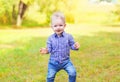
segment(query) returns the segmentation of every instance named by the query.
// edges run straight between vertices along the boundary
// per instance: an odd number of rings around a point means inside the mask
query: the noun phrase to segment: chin
[[[58,33],[55,34],[60,35],[62,32]]]

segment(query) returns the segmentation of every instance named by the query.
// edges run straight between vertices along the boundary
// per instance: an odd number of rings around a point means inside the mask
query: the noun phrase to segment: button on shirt
[[[74,50],[78,50],[74,48],[76,47],[73,46],[74,44],[75,43],[73,38],[72,35],[71,35],[67,33],[64,32],[60,35],[62,36],[59,36],[55,33],[50,36],[47,41],[47,45],[48,51],[50,54],[50,60],[59,62],[60,63],[61,63],[66,60],[69,59],[70,51],[70,49]]]

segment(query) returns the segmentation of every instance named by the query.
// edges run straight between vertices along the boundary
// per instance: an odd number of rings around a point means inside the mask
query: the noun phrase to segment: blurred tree
[[[50,1],[42,0],[38,0],[38,5],[39,3],[40,8],[39,12],[46,14],[46,19],[47,17],[46,21],[47,19],[46,23],[47,25],[50,21],[50,17],[53,12],[59,11],[63,12],[66,16],[67,21],[69,22],[73,22],[74,20],[73,13],[74,15],[75,5],[76,7],[75,2],[76,4],[78,0],[56,0],[58,1],[54,0],[48,0]]]
[[[19,5],[18,11],[17,22],[17,26],[20,26],[22,21],[23,16],[28,6],[27,7],[27,3],[26,5],[22,0],[20,0]]]
[[[12,13],[11,15],[12,9],[12,7],[11,7],[16,1],[13,2],[13,0],[1,0],[0,3],[0,23],[7,24],[7,23],[11,23],[12,19],[11,21],[12,18],[11,17]]]
[[[120,22],[120,4],[116,4],[116,7],[114,11],[113,9],[113,15],[114,13],[117,19],[116,20]]]
[[[56,11],[60,11],[64,13],[66,18],[66,21],[69,23],[76,23],[86,22],[90,22],[86,20],[90,18],[94,18],[91,16],[96,16],[97,18],[97,15],[93,15],[90,13],[92,12],[89,7],[93,6],[92,5],[88,5],[88,1],[91,1],[89,0],[0,0],[0,23],[3,24],[15,24],[19,27],[23,21],[23,25],[27,26],[34,25],[43,25],[41,26],[49,25],[50,21],[50,17],[52,13]],[[119,11],[120,8],[117,6],[115,11],[114,12],[115,15],[120,17],[119,14],[120,14]],[[104,0],[105,1],[120,1],[120,0]],[[102,0],[92,0],[95,1],[99,1],[97,2],[104,1]],[[94,12],[92,13],[94,14]],[[96,6],[97,8],[97,5]]]
[[[46,19],[47,17],[46,21],[46,25],[49,21],[50,23],[50,16],[53,12],[58,11],[60,11],[59,4],[60,3],[63,1],[63,4],[65,0],[56,0],[58,1],[54,0],[48,0],[50,1],[42,0],[38,0],[38,5],[39,3],[40,8],[39,12],[46,14]],[[62,4],[61,8],[63,6]]]
[[[25,12],[29,5],[30,4],[34,1],[32,0],[20,0],[19,3],[18,13],[17,20],[17,25],[18,27],[21,26],[23,16]]]
[[[13,4],[12,11],[12,23],[13,25],[16,24],[17,14],[16,10],[16,6],[17,5]]]

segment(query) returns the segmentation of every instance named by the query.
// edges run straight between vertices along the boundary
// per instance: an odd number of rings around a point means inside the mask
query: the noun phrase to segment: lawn
[[[75,66],[77,71],[77,82],[119,82],[120,80],[120,32],[120,28],[116,27],[93,26],[79,25],[68,25],[66,29],[67,32],[73,35],[74,39],[80,43],[81,47],[78,51],[71,51],[71,59]],[[42,55],[39,53],[39,49],[45,46],[46,46],[46,41],[48,36],[53,33],[51,29],[49,28],[35,28],[33,29],[0,29],[0,82],[45,82],[46,80],[47,71],[47,67],[49,56],[50,55]],[[68,77],[66,72],[65,71],[61,71],[57,73],[55,80],[55,82],[68,82]]]

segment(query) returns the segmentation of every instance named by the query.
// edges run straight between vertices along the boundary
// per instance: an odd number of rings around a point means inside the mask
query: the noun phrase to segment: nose
[[[60,28],[60,25],[57,25],[57,28]]]
[[[58,24],[57,29],[60,29],[60,26]]]

